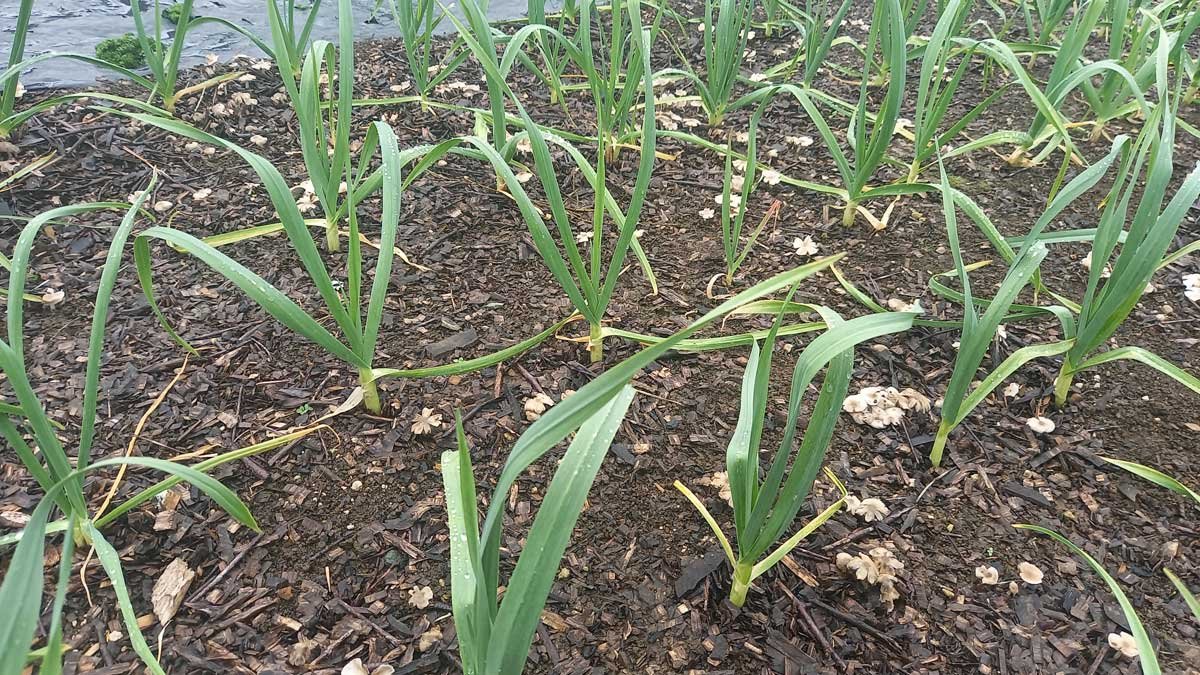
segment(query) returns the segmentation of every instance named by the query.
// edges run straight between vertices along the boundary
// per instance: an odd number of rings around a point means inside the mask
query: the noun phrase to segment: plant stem
[[[739,562],[734,568],[729,601],[735,606],[740,607],[744,605],[750,585],[750,577],[753,565],[748,562]]]
[[[590,325],[590,329],[589,350],[592,363],[600,362],[603,358],[603,347],[601,331],[601,326],[598,322]]]
[[[933,446],[930,453],[930,460],[933,467],[935,468],[939,467],[942,458],[943,452],[948,440],[948,437],[953,427],[943,418],[936,433]]]
[[[363,390],[363,406],[370,412],[376,414],[382,414],[382,408],[377,387],[376,381],[372,379],[372,374],[370,368],[359,369],[360,384]]]
[[[910,167],[906,182],[909,183],[915,183],[919,177],[920,171],[920,162],[918,159],[914,159]]]
[[[336,224],[336,220],[329,220],[327,217],[326,235],[327,249],[331,252],[336,252],[340,250],[340,244],[339,235]]]
[[[72,529],[71,534],[77,548],[91,547],[92,543],[90,537],[85,533],[82,526],[84,521],[82,520],[78,520],[75,527]]]
[[[848,200],[843,211],[842,226],[849,227],[854,224],[857,207],[857,202],[850,200]]]
[[[1058,375],[1055,380],[1055,385],[1054,390],[1056,407],[1061,408],[1066,404],[1075,371],[1071,368],[1069,358],[1064,358],[1062,366]]]

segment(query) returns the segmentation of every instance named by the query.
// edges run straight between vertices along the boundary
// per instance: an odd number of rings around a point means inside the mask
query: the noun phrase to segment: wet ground
[[[93,54],[95,45],[104,39],[135,31],[129,0],[36,0],[25,49],[27,57],[53,51]],[[225,59],[238,54],[261,55],[260,51],[242,35],[213,25],[202,25],[189,30],[185,52],[185,65],[195,65],[204,61],[207,54],[214,53]],[[216,16],[239,24],[265,39],[270,39],[263,0],[195,0],[194,16]],[[22,80],[26,87],[65,86],[86,86],[105,73],[101,69],[70,60],[52,60],[37,64]],[[352,0],[355,18],[354,32],[358,39],[399,37],[392,18],[391,0]],[[325,0],[319,9],[313,37],[334,40],[337,32],[337,5],[335,0]],[[3,32],[2,53],[7,58],[21,0],[0,0],[0,28]],[[489,14],[494,19],[514,18],[526,14],[526,0],[491,0]],[[142,0],[146,21],[152,21],[153,0]],[[453,24],[443,21],[442,32],[453,31]],[[174,25],[165,22],[165,28],[173,31]],[[171,2],[163,0],[161,7],[165,9]]]
[[[526,672],[746,675],[861,673],[1134,675],[1138,663],[1109,648],[1108,634],[1129,629],[1102,581],[1062,548],[1010,527],[1023,522],[1048,525],[1086,548],[1117,576],[1158,644],[1164,673],[1200,673],[1200,632],[1161,569],[1168,566],[1198,588],[1194,505],[1164,490],[1107,468],[1100,454],[1152,465],[1192,486],[1200,483],[1194,452],[1200,421],[1194,394],[1141,365],[1111,364],[1087,374],[1063,411],[1048,404],[1056,363],[1039,359],[1013,375],[1017,396],[989,396],[952,438],[942,470],[924,460],[937,420],[922,414],[882,431],[841,420],[826,462],[855,496],[880,498],[891,514],[875,522],[841,511],[761,579],[740,611],[725,602],[729,574],[708,528],[670,484],[677,479],[693,487],[721,524],[732,520],[713,482],[738,413],[736,393],[746,350],[667,355],[635,377],[638,397],[594,485],[549,599]],[[461,408],[482,495],[489,495],[513,441],[529,427],[521,403],[538,391],[558,400],[638,348],[616,340],[606,345],[606,363],[589,366],[582,346],[556,338],[499,367],[461,376],[384,382],[385,415],[351,412],[330,420],[331,430],[216,472],[249,503],[264,533],[232,528],[210,501],[191,491],[173,507],[147,503],[105,532],[122,554],[135,608],[146,614],[154,582],[177,557],[197,571],[196,582],[163,639],[162,660],[170,673],[337,673],[352,660],[393,666],[397,674],[460,674],[446,572],[448,543],[438,461],[454,441],[445,423]],[[571,310],[537,255],[512,199],[495,191],[490,167],[456,156],[419,177],[405,193],[397,242],[421,268],[397,263],[385,308],[378,363],[420,367],[483,356],[540,330]],[[165,247],[154,247],[154,276],[164,311],[204,356],[192,359],[139,438],[138,452],[164,458],[199,449],[241,447],[312,420],[346,397],[354,372],[278,324],[211,270]],[[15,213],[29,216],[60,204],[125,197],[158,169],[170,211],[146,216],[202,236],[272,222],[276,215],[255,175],[231,152],[204,153],[173,134],[117,121],[77,104],[35,118],[16,140],[18,165],[53,149],[62,158],[3,196]],[[900,201],[886,230],[839,225],[835,199],[782,184],[755,192],[753,210],[781,200],[780,218],[767,227],[727,294],[803,261],[790,242],[810,235],[823,253],[847,252],[841,271],[876,300],[918,300],[938,318],[953,318],[957,308],[928,292],[929,277],[952,267],[939,201],[919,196]],[[622,329],[665,334],[716,303],[704,285],[724,268],[717,224],[700,214],[720,191],[723,158],[677,141],[660,139],[660,160],[639,226],[661,289],[654,294],[634,266],[618,282],[607,319]],[[117,215],[97,214],[54,226],[34,249],[31,292],[61,291],[59,305],[28,307],[25,329],[29,370],[67,436],[74,439],[97,271]],[[146,407],[184,365],[182,352],[154,323],[128,261],[114,293],[102,369],[103,415],[95,456],[121,455]],[[194,121],[209,132],[242,144],[257,133],[273,139],[259,149],[294,186],[305,179],[290,109],[271,98],[281,84],[269,69],[197,95],[197,112],[244,94],[258,103],[227,116],[204,113]],[[1180,275],[1200,272],[1194,253],[1163,269],[1114,342],[1143,346],[1196,373],[1200,306],[1184,297]],[[957,331],[919,328],[857,350],[852,388],[885,385],[942,397],[956,349]],[[1039,215],[1058,167],[1014,168],[992,152],[949,161],[950,175],[1007,234],[1025,233]],[[120,675],[142,671],[94,563],[89,578],[92,605],[74,574],[67,600],[68,672]],[[823,147],[789,142],[819,133],[797,104],[784,96],[765,111],[760,145],[773,167],[799,179],[828,182],[838,171]],[[396,104],[357,108],[355,129],[384,118],[406,148],[472,132],[472,113]],[[225,250],[324,320],[287,240],[275,236]],[[589,133],[596,113],[586,95],[572,93],[563,112],[529,71],[515,68],[511,82],[540,122],[576,133]],[[550,456],[529,469],[509,498],[502,569],[506,577],[556,465]],[[380,99],[409,74],[395,40],[358,44],[356,93]],[[836,556],[885,548],[904,564],[895,603],[836,568]],[[1059,245],[1041,267],[1049,284],[1074,298],[1084,291],[1083,246]],[[11,452],[0,455],[0,511],[30,511],[39,493]],[[765,447],[774,450],[792,366],[805,338],[791,338],[795,349],[777,355]],[[964,132],[975,138],[1029,117],[1029,102],[1011,90]],[[986,363],[989,368],[1016,349],[1059,336],[1052,323],[1013,322]],[[805,281],[801,296],[849,316],[863,313],[828,273]],[[669,33],[655,47],[655,69],[700,59],[698,31]],[[590,218],[590,196],[578,174],[558,166],[570,213]],[[1105,183],[1063,213],[1052,227],[1068,229],[1091,223]],[[760,70],[797,36],[755,38],[746,68]],[[963,222],[963,250],[971,262],[995,258],[983,235]],[[695,133],[716,140],[747,126],[750,111],[741,109],[721,129],[697,123]],[[963,114],[998,82],[964,84],[953,112]],[[1179,134],[1176,178],[1200,158],[1196,138]],[[610,167],[613,186],[631,185],[637,158],[626,152]],[[858,86],[823,71],[817,86],[838,97],[855,97]],[[434,100],[479,106],[485,94],[446,86]],[[820,483],[796,527],[832,502],[832,487]],[[413,434],[412,423],[425,407],[445,420],[436,433]],[[1009,586],[1022,561],[1046,572],[1042,583]],[[972,276],[979,293],[992,294],[1002,270],[996,264]],[[184,73],[186,84],[250,65],[241,61]],[[1200,237],[1200,212],[1188,214],[1173,249]],[[1036,436],[1024,420],[1043,413],[1055,419],[1055,432]],[[131,471],[120,488],[127,497],[157,476]],[[364,230],[377,236],[378,201],[362,205]],[[721,328],[727,334],[764,327],[763,319],[739,318]],[[1079,139],[1085,157],[1100,157],[1110,141]],[[0,224],[0,250],[10,250],[20,225]],[[1002,583],[985,585],[975,574],[977,567],[996,566]],[[95,474],[88,494],[104,495],[113,476]],[[867,2],[845,30],[862,39]],[[681,121],[700,114],[687,106],[662,107]],[[453,78],[476,83],[481,72],[469,63]],[[842,48],[829,59],[848,67],[858,55]],[[340,279],[346,257],[330,255],[326,261]],[[1200,109],[1180,113],[1200,125]]]

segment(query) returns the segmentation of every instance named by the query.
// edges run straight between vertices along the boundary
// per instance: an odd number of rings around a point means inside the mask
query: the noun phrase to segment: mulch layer
[[[533,643],[528,673],[1135,673],[1139,665],[1108,646],[1107,635],[1129,628],[1103,581],[1056,543],[1011,527],[1022,522],[1051,526],[1091,552],[1120,581],[1152,633],[1168,672],[1200,672],[1199,628],[1161,570],[1166,565],[1199,587],[1195,504],[1104,464],[1102,454],[1152,465],[1194,487],[1200,410],[1194,394],[1146,367],[1117,362],[1083,374],[1064,411],[1052,408],[1053,360],[1036,360],[1016,373],[1017,395],[990,397],[954,435],[941,470],[926,459],[937,417],[916,414],[881,430],[841,420],[826,460],[854,496],[882,499],[890,514],[871,523],[843,510],[759,581],[741,610],[726,602],[730,575],[712,533],[671,483],[691,485],[723,524],[733,515],[712,486],[736,419],[739,383],[748,349],[664,356],[633,380],[638,393],[581,516]],[[384,382],[385,416],[346,412],[304,440],[215,472],[249,503],[263,531],[240,529],[194,489],[143,506],[110,527],[139,614],[150,616],[150,590],[168,563],[180,557],[198,574],[178,614],[164,629],[148,618],[145,633],[173,673],[335,673],[354,658],[403,673],[460,673],[450,609],[447,534],[438,455],[453,446],[453,410],[463,409],[481,494],[487,498],[512,443],[528,426],[523,403],[540,391],[556,401],[638,348],[610,340],[603,363],[592,365],[579,342],[553,339],[502,366],[460,376]],[[279,325],[223,278],[186,255],[155,245],[154,275],[160,302],[178,331],[202,351],[189,361],[154,321],[128,255],[111,305],[96,456],[122,455],[139,419],[182,367],[183,373],[138,437],[137,453],[160,457],[234,449],[310,423],[347,398],[356,372]],[[376,364],[412,368],[483,355],[543,330],[571,310],[539,258],[518,212],[485,165],[453,156],[417,179],[405,194],[398,243],[417,266],[396,263]],[[60,159],[3,195],[8,211],[26,217],[64,203],[124,199],[159,171],[157,221],[204,236],[273,221],[273,209],[255,175],[233,154],[189,146],[185,139],[76,104],[35,118],[15,141],[19,164],[52,150]],[[919,300],[930,315],[953,318],[959,310],[928,292],[929,276],[952,268],[939,199],[917,196],[898,201],[887,229],[843,225],[834,199],[781,184],[760,186],[750,220],[778,199],[782,206],[729,289],[717,280],[712,293],[726,295],[809,259],[794,252],[793,239],[811,236],[823,255],[845,251],[845,276],[881,302]],[[641,241],[659,278],[657,295],[633,263],[620,279],[608,319],[619,328],[667,336],[717,303],[705,289],[723,267],[718,221],[700,216],[721,191],[720,156],[664,138],[644,214]],[[28,371],[67,439],[77,430],[93,293],[118,213],[99,213],[49,227],[35,247],[30,292],[62,291],[61,303],[27,305],[25,333]],[[262,153],[296,186],[305,179],[293,118],[276,73],[241,59],[184,73],[189,82],[233,69],[252,75],[184,100],[183,119]],[[1200,307],[1184,298],[1181,275],[1200,270],[1195,254],[1162,271],[1113,342],[1144,347],[1200,373]],[[851,391],[870,386],[910,387],[936,401],[944,391],[956,351],[956,331],[918,328],[858,348]],[[957,186],[977,200],[1006,235],[1024,234],[1039,215],[1058,166],[1014,167],[986,150],[948,164]],[[141,673],[104,577],[93,562],[86,575],[90,600],[76,574],[67,598],[68,672]],[[759,155],[794,178],[836,184],[836,168],[800,105],[781,96],[763,118]],[[407,147],[472,132],[473,115],[408,104],[358,108],[355,133],[384,118]],[[286,239],[275,235],[224,249],[331,325]],[[394,97],[408,79],[400,43],[383,40],[358,45],[356,96]],[[504,568],[510,570],[555,466],[552,455],[531,468],[507,499]],[[537,120],[587,134],[592,104],[575,94],[560,108],[535,79],[516,67],[512,81]],[[895,603],[836,567],[838,553],[856,555],[883,547],[902,563]],[[0,453],[0,512],[30,512],[40,495],[12,452]],[[1047,282],[1072,298],[1083,293],[1085,246],[1057,245],[1042,266]],[[773,378],[766,448],[782,426],[792,363],[809,336],[783,340]],[[1027,124],[1032,108],[1015,87],[965,131],[970,137]],[[1061,337],[1054,323],[1009,324],[984,367],[1027,345]],[[865,313],[827,272],[802,284],[800,296],[849,316]],[[655,68],[678,65],[678,53],[698,62],[700,33],[668,26],[655,51]],[[790,55],[797,34],[758,32],[744,66],[754,72]],[[720,128],[708,128],[699,109],[679,106],[672,121],[719,142],[747,125],[749,110],[735,111]],[[480,71],[468,63],[435,99],[486,108]],[[591,200],[582,176],[561,164],[562,187],[580,224],[590,228]],[[1054,229],[1088,227],[1095,223],[1099,188],[1061,215]],[[997,86],[996,74],[966,81],[955,108],[962,113]],[[997,257],[980,233],[959,218],[968,263]],[[1200,143],[1181,132],[1176,149],[1176,178],[1194,166]],[[611,180],[623,201],[636,170],[633,152],[623,152]],[[825,72],[817,86],[849,100],[857,95],[856,83]],[[837,498],[821,480],[796,527]],[[977,273],[976,293],[989,296],[1003,271],[996,264]],[[736,317],[711,335],[763,328],[769,319]],[[431,434],[414,434],[412,423],[427,407],[443,419]],[[870,8],[859,7],[843,32],[861,40]],[[123,495],[152,482],[153,476],[133,470],[119,488]],[[1042,413],[1057,423],[1053,433],[1035,434],[1024,421]],[[1176,247],[1200,236],[1195,211],[1180,229]],[[1018,579],[1022,561],[1045,572],[1037,586]],[[0,247],[10,252],[21,226],[0,225]],[[98,502],[115,476],[101,473],[88,482]],[[1079,145],[1089,159],[1108,151],[1104,138]],[[981,584],[978,566],[996,566],[1000,583]],[[379,206],[366,203],[361,218],[370,236]],[[329,255],[331,269],[343,270],[344,256]],[[854,69],[848,48],[833,58]],[[120,82],[101,88],[134,94]]]

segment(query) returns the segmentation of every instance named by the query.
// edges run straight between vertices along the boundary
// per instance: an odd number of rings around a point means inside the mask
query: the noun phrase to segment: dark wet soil
[[[1065,411],[1049,402],[1056,362],[1037,360],[1016,373],[1017,396],[993,396],[954,434],[942,469],[932,471],[926,457],[937,420],[914,414],[899,427],[877,430],[842,419],[826,460],[855,496],[881,498],[891,514],[873,523],[842,511],[763,578],[740,611],[725,601],[730,577],[710,530],[671,485],[677,478],[693,488],[723,524],[732,516],[708,481],[723,467],[746,350],[665,356],[634,379],[639,393],[590,495],[542,618],[528,673],[1135,673],[1139,666],[1108,647],[1107,634],[1128,628],[1100,579],[1055,543],[1012,528],[1020,522],[1050,526],[1093,553],[1121,582],[1154,637],[1166,672],[1193,672],[1200,650],[1196,624],[1162,572],[1166,565],[1197,587],[1195,504],[1106,466],[1101,454],[1152,465],[1195,487],[1200,479],[1193,457],[1200,421],[1195,394],[1141,365],[1113,364],[1084,374]],[[163,636],[162,657],[171,672],[337,672],[355,657],[405,673],[459,673],[446,574],[448,546],[438,462],[455,408],[463,409],[481,493],[487,496],[511,444],[528,425],[522,404],[539,390],[558,400],[637,348],[610,341],[604,364],[590,365],[580,344],[553,338],[501,367],[461,376],[385,382],[385,416],[353,412],[330,419],[328,430],[216,472],[251,504],[263,533],[238,529],[201,494],[136,510],[108,530],[123,559],[138,613],[150,616],[149,591],[166,564],[180,557],[199,573],[184,605]],[[571,311],[532,246],[519,214],[484,166],[458,156],[424,174],[405,194],[399,244],[419,267],[397,264],[377,363],[418,367],[483,355],[536,333]],[[161,304],[179,331],[201,349],[142,432],[136,451],[161,458],[241,447],[311,422],[344,399],[355,384],[354,371],[288,331],[203,265],[164,247],[155,247],[154,273]],[[75,106],[35,119],[19,139],[19,162],[55,149],[61,159],[4,195],[13,213],[30,216],[58,204],[124,197],[161,171],[158,199],[173,202],[157,219],[201,236],[273,221],[273,211],[255,176],[233,155],[198,153],[177,137]],[[882,232],[861,221],[844,229],[832,198],[782,185],[761,187],[752,208],[784,203],[729,290],[718,280],[713,292],[726,294],[808,259],[794,253],[792,239],[811,235],[823,254],[845,251],[844,274],[879,301],[919,299],[932,315],[954,317],[956,309],[927,292],[929,277],[951,267],[939,200],[902,198]],[[621,278],[608,319],[618,328],[666,335],[715,304],[705,287],[723,268],[718,222],[700,217],[720,191],[721,158],[665,138],[644,214],[641,241],[660,280],[656,295],[634,264]],[[58,223],[38,241],[31,292],[63,291],[60,305],[29,305],[25,331],[30,372],[57,420],[76,430],[92,296],[117,213]],[[127,262],[111,307],[97,456],[121,454],[138,419],[183,364],[183,353],[157,326]],[[240,62],[227,65],[255,76],[185,102],[186,119],[243,145],[255,134],[271,139],[260,149],[295,186],[304,179],[291,112],[271,100],[280,87],[274,73]],[[859,348],[851,390],[879,385],[913,388],[936,401],[947,384],[958,335],[952,330],[919,328]],[[1184,298],[1181,275],[1200,270],[1195,254],[1166,269],[1114,339],[1117,345],[1141,345],[1197,373],[1200,307]],[[1058,167],[1014,168],[985,150],[947,167],[1006,235],[1024,234],[1037,218]],[[70,672],[140,673],[105,584],[93,565],[88,577],[92,606],[75,577],[67,604]],[[798,148],[784,138],[818,135],[798,105],[781,99],[764,116],[762,154],[788,176],[832,184],[837,171],[820,143]],[[323,319],[327,319],[286,240],[273,236],[225,249]],[[471,132],[474,119],[466,113],[384,105],[359,109],[360,121],[385,118],[408,146]],[[904,565],[894,606],[835,567],[837,553],[857,554],[886,546]],[[407,77],[395,42],[367,42],[360,46],[357,96],[385,98]],[[533,467],[510,495],[505,550],[516,553],[555,465],[549,458]],[[513,71],[536,120],[585,133],[591,105],[573,96],[565,114],[529,76]],[[1047,284],[1076,298],[1085,279],[1081,246],[1061,245],[1042,265]],[[1014,90],[968,128],[968,136],[1023,126],[1031,107]],[[4,456],[0,511],[32,509],[37,491],[11,454]],[[807,339],[795,337],[777,359],[767,437],[782,424],[791,362]],[[800,293],[847,316],[863,313],[828,273],[806,281]],[[989,364],[1026,345],[1060,337],[1054,324],[1010,324]],[[1088,227],[1094,219],[1099,189],[1066,211],[1054,228]],[[967,261],[998,258],[981,235],[960,217]],[[797,36],[786,33],[752,42],[757,70]],[[563,164],[564,188],[582,222],[590,216],[590,198]],[[1181,133],[1176,148],[1177,175],[1195,164],[1197,140]],[[833,488],[820,482],[796,526],[834,500]],[[424,407],[442,415],[443,426],[417,436],[410,427]],[[717,139],[746,126],[748,111],[737,111],[721,129],[694,128]],[[961,90],[963,111],[996,84],[972,79]],[[247,92],[258,102],[218,117],[210,107]],[[628,189],[636,166],[624,152],[612,184]],[[1041,413],[1056,421],[1052,434],[1034,435],[1024,421]],[[695,28],[672,36],[690,59],[699,52]],[[440,99],[484,108],[486,94],[440,93]],[[849,99],[856,85],[824,76],[821,89]],[[984,268],[975,281],[979,295],[993,291],[1001,271]],[[728,320],[724,334],[763,327],[764,318]],[[1200,236],[1195,214],[1188,214],[1175,247]],[[1041,585],[1018,580],[1022,561],[1045,572]],[[977,566],[996,566],[1001,583],[985,586],[974,574]],[[120,488],[127,495],[153,478],[134,471]],[[1108,150],[1104,139],[1079,146],[1090,159]],[[659,44],[655,66],[674,64],[675,52]],[[89,487],[99,500],[113,476],[96,476]],[[10,251],[19,227],[0,228],[0,243]],[[468,66],[454,79],[476,83],[480,73]],[[146,633],[152,644],[161,629],[149,618]],[[863,25],[849,20],[845,30],[860,39]],[[704,121],[700,110],[675,112]],[[441,354],[444,339],[460,346]]]

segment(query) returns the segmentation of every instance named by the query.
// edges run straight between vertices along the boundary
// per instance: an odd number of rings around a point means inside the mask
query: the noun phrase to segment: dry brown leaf
[[[153,587],[152,596],[152,604],[155,614],[161,625],[166,625],[174,616],[178,610],[190,586],[196,575],[182,558],[176,558],[165,568]]]

